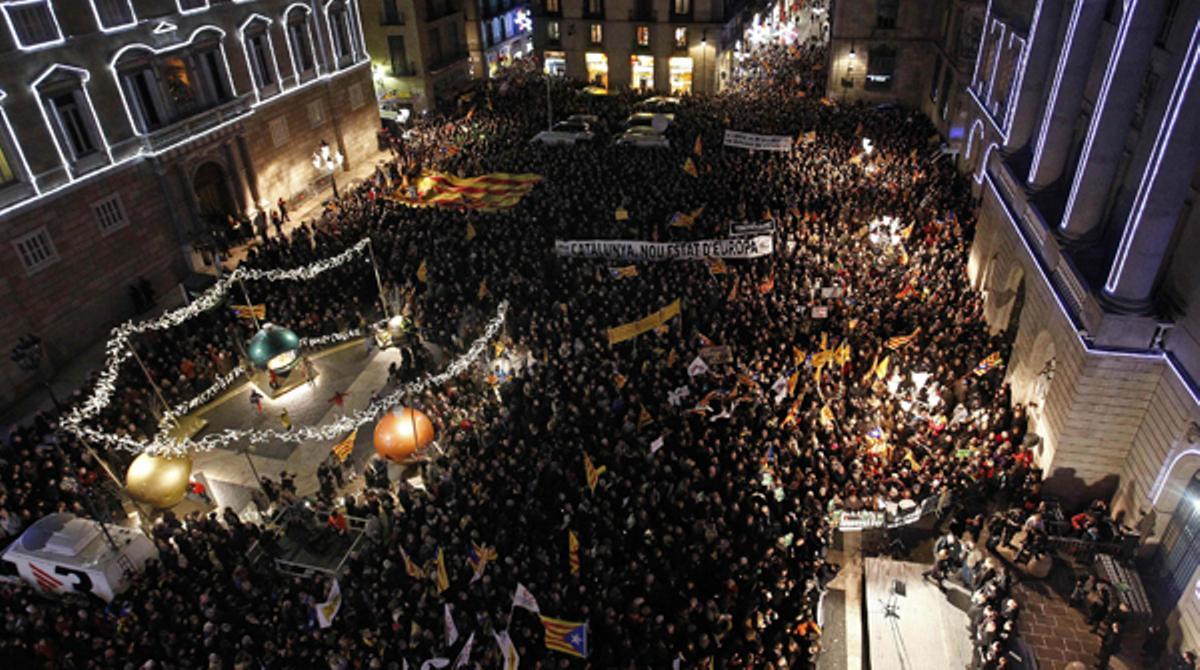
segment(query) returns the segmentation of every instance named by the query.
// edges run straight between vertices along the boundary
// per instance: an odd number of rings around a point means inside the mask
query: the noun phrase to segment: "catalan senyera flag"
[[[416,273],[416,277],[419,281],[423,283],[427,282],[427,266],[425,261],[423,260],[420,265]]]
[[[919,334],[921,330],[921,327],[917,327],[912,333],[906,335],[889,338],[885,343],[886,347],[892,350],[897,350],[911,343]]]
[[[693,153],[698,157],[702,155],[702,145],[701,136],[698,134],[696,137],[693,148]]]
[[[915,220],[902,230],[900,234],[903,240],[908,240],[913,232],[915,224]]]
[[[237,318],[250,320],[255,318],[261,320],[265,319],[266,312],[265,309],[265,304],[256,304],[252,305],[230,305],[230,308],[234,313]]]
[[[783,428],[795,422],[799,412],[801,402],[803,398],[803,395],[796,399],[793,403],[781,425]]]
[[[588,646],[588,627],[587,622],[571,622],[542,615],[538,615],[545,630],[545,644],[548,649],[564,653],[586,659],[589,653]]]
[[[793,345],[793,355],[794,365],[798,366],[803,365],[807,358],[807,353],[799,348]]]
[[[839,365],[844,366],[850,361],[852,353],[851,347],[847,341],[843,340],[840,346],[836,349],[834,356],[834,361]]]
[[[735,276],[729,292],[726,297],[727,302],[730,302],[736,300],[738,296],[738,291],[739,277]]]
[[[877,379],[882,380],[886,378],[888,374],[890,362],[890,355],[879,362],[874,371]]]
[[[618,207],[614,213],[614,217],[616,221],[625,221],[629,219],[629,214],[627,210],[622,207]]]
[[[638,425],[638,429],[640,430],[646,426],[653,422],[653,418],[643,405],[639,414]]]
[[[668,223],[669,226],[674,227],[691,228],[695,223],[703,212],[705,208],[703,205],[687,213],[677,212],[672,216]]]
[[[916,292],[913,285],[910,284],[905,286],[902,290],[897,293],[895,297],[898,300],[902,300],[910,295],[914,294]]]
[[[789,378],[787,384],[788,395],[793,396],[799,380],[799,370],[796,370]]]
[[[760,294],[765,295],[770,293],[773,289],[775,285],[775,278],[774,274],[771,274],[759,284],[758,289]]]
[[[400,189],[392,194],[393,199],[407,205],[417,207],[439,206],[450,207],[461,207],[488,212],[509,209],[516,206],[543,177],[536,174],[491,173],[473,177],[459,177],[448,173],[430,172],[418,179],[416,196]]]
[[[868,384],[870,380],[875,374],[879,362],[877,353],[873,358],[872,364],[865,374],[862,379],[862,384]]]
[[[413,562],[405,550],[402,547],[400,548],[405,565],[407,574],[415,579],[424,579],[426,575],[425,571],[419,566]]]
[[[507,631],[507,630],[492,633],[501,652],[503,664],[502,670],[518,670],[520,659],[519,655]]]
[[[443,592],[449,588],[449,579],[444,560],[444,553],[440,547],[437,552],[436,567],[436,576],[437,590],[439,594]]]
[[[466,232],[466,240],[469,241],[473,240],[477,234],[476,230],[471,223],[467,223]]]
[[[338,443],[332,448],[332,452],[338,457],[339,461],[344,463],[353,450],[357,434],[357,428],[351,434]]]
[[[618,390],[622,389],[627,383],[627,377],[619,373],[615,373],[613,377],[613,381]]]
[[[585,451],[584,456],[585,473],[587,485],[589,489],[593,494],[600,477],[607,470],[607,466],[595,467],[587,453]]]
[[[572,574],[578,574],[581,567],[579,553],[580,545],[577,537],[573,531],[568,530],[569,567]]]
[[[985,375],[992,369],[1000,365],[1002,360],[998,351],[990,354],[976,365],[973,371],[974,375],[981,377]]]
[[[682,166],[682,170],[693,177],[698,177],[698,171],[694,161],[691,157],[688,157]]]
[[[713,275],[727,274],[728,270],[727,265],[722,258],[706,257],[704,260],[710,273]]]
[[[826,403],[822,408],[820,412],[820,419],[822,423],[827,426],[832,426],[834,421],[834,415],[828,403]]]

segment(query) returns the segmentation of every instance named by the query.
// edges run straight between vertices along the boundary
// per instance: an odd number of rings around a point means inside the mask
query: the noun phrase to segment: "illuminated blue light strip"
[[[1188,49],[1164,116],[1169,121],[1159,124],[1158,131],[1148,163],[1148,169],[1143,172],[1134,203],[1122,234],[1122,239],[1104,288],[1111,294],[1117,289],[1134,240],[1141,225],[1147,204],[1155,185],[1164,156],[1190,88],[1200,57],[1200,21],[1194,29]]]
[[[1096,347],[1088,342],[1080,333],[1080,323],[1064,303],[1055,284],[1051,281],[1040,254],[1036,252],[1028,240],[1025,231],[1003,197],[990,172],[985,172],[984,178],[998,204],[1029,256],[1032,264],[1041,276],[1059,309],[1072,327],[1076,329],[1076,337],[1086,353],[1093,355],[1144,360],[1163,360],[1174,373],[1186,390],[1194,403],[1200,405],[1200,394],[1195,383],[1170,352],[1164,350],[1155,353],[1116,350]]]
[[[1090,154],[1099,130],[1100,123],[1105,114],[1107,99],[1120,62],[1128,35],[1139,0],[1127,0],[1114,46],[1106,69],[1098,99],[1090,122],[1083,149],[1073,178],[1072,185],[1062,219],[1059,228],[1066,229],[1071,219],[1085,172],[1089,164]]]
[[[1054,111],[1057,105],[1058,97],[1066,66],[1070,56],[1080,16],[1087,0],[1075,0],[1066,35],[1065,43],[1061,51],[1042,123],[1035,144],[1032,163],[1028,174],[1027,181],[1032,183],[1039,168],[1043,157],[1043,152]]]

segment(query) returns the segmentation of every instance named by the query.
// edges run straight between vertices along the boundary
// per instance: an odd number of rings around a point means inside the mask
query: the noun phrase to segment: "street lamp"
[[[325,171],[329,173],[331,177],[334,197],[335,201],[340,199],[338,192],[336,180],[336,171],[341,168],[345,160],[344,156],[338,151],[331,148],[326,141],[322,140],[318,151],[314,152],[312,156],[312,163],[317,170]]]
[[[36,375],[40,369],[43,356],[43,350],[41,338],[31,333],[20,337],[17,344],[10,353],[10,359],[22,370],[27,373]],[[62,410],[62,405],[54,394],[50,383],[38,376],[38,381],[46,390],[57,410]]]

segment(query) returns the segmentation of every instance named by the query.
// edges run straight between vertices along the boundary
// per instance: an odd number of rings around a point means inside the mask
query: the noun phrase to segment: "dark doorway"
[[[1191,577],[1200,563],[1200,477],[1194,476],[1181,498],[1165,532],[1160,547],[1160,558],[1164,582],[1168,590],[1167,602],[1175,603],[1188,587]]]
[[[193,178],[193,187],[201,219],[210,225],[219,225],[225,222],[229,215],[237,215],[238,211],[231,193],[226,172],[220,164],[210,161],[200,166],[196,171]]]

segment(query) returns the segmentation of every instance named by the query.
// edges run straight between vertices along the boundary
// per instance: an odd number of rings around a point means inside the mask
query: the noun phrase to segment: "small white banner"
[[[765,256],[773,253],[773,239],[769,234],[751,237],[667,243],[651,242],[632,240],[559,240],[555,242],[555,252],[559,257],[597,258],[615,260],[650,261],[677,260],[698,260],[706,258],[743,259]]]
[[[764,135],[728,130],[724,132],[724,145],[728,147],[741,148],[753,150],[788,152],[792,149],[793,141],[792,136]]]

